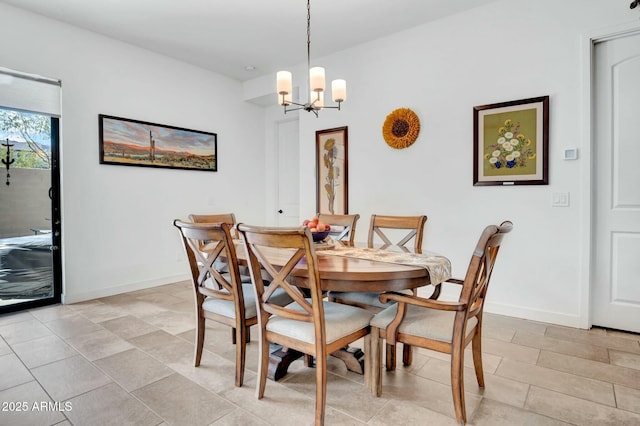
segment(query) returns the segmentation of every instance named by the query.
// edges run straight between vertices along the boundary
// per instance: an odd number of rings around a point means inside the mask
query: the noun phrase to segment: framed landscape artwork
[[[548,175],[549,96],[540,97],[474,107],[474,161],[473,172],[474,186],[493,185],[548,185]]]
[[[197,170],[217,171],[217,134],[152,123],[100,114],[99,119],[99,132],[100,164],[107,164],[150,167]]]
[[[337,128],[316,131],[317,185],[317,212],[325,214],[348,214],[348,130],[346,126]]]

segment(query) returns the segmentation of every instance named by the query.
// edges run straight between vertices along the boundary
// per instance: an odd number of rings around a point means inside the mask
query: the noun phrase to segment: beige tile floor
[[[0,316],[0,425],[269,425],[312,425],[314,412],[314,371],[296,360],[289,368],[290,374],[278,383],[268,381],[264,400],[255,399],[257,353],[256,330],[248,349],[244,387],[234,388],[234,352],[227,327],[209,324],[202,363],[198,369],[192,366],[194,332],[190,284],[183,282],[72,305],[60,305]],[[478,389],[470,357],[466,357],[465,385],[468,417],[470,425],[640,425],[640,335],[602,329],[579,330],[486,313],[483,343],[486,390]],[[362,376],[348,372],[336,358],[329,361],[327,425],[455,425],[449,382],[449,367],[447,355],[417,349],[412,366],[383,374],[383,392],[380,398],[373,397],[364,389]]]

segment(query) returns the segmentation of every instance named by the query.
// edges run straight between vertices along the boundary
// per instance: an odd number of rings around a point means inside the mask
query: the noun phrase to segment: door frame
[[[52,241],[52,259],[53,297],[21,302],[0,307],[0,314],[15,312],[50,305],[61,303],[62,299],[62,240],[61,199],[60,195],[61,191],[60,176],[60,117],[50,116],[51,122],[51,168],[50,172],[51,182],[50,187],[51,219]]]
[[[581,266],[579,275],[580,285],[579,304],[580,310],[579,327],[589,329],[592,325],[592,311],[593,293],[595,286],[593,279],[596,260],[594,250],[595,227],[594,218],[595,198],[592,193],[595,189],[594,175],[597,166],[593,157],[594,145],[594,131],[593,127],[595,123],[593,111],[594,101],[594,59],[595,44],[601,42],[640,32],[640,22],[636,21],[593,31],[584,35],[582,39],[582,98],[584,99],[582,112],[583,134],[583,146],[581,156],[587,165],[581,168],[580,184],[580,196],[583,201],[580,211],[581,219],[581,247],[580,262]]]

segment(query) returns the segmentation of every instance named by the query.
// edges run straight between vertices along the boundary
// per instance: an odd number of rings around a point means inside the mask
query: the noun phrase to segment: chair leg
[[[403,346],[403,365],[406,366],[410,366],[412,362],[412,355],[413,353],[412,346],[408,344],[404,343]]]
[[[464,357],[463,348],[454,348],[451,357],[451,382],[454,406],[457,422],[463,425],[466,423],[466,412],[464,392],[464,379],[463,375],[464,371]]]
[[[234,329],[236,332],[236,342],[238,342],[236,345],[236,359],[235,386],[240,387],[242,386],[245,366],[246,352],[246,334],[247,328],[243,327],[238,327]]]
[[[327,358],[322,354],[316,354],[316,398],[315,421],[315,426],[324,425],[325,410],[326,404],[327,373]]]
[[[386,370],[389,371],[394,371],[396,368],[396,349],[395,345],[389,344],[387,342],[386,347]]]
[[[371,353],[371,334],[367,334],[364,338],[364,348],[365,352],[364,363],[364,380],[365,388],[370,389],[371,387],[371,362],[370,355],[366,355]]]
[[[261,330],[259,341],[259,345],[260,361],[258,367],[258,377],[256,390],[256,394],[258,399],[262,399],[264,395],[265,389],[268,370],[269,359],[270,353],[270,348],[269,343],[264,336],[266,331]]]
[[[304,354],[304,366],[308,368],[312,368],[314,365],[314,358],[313,356],[308,354]]]
[[[472,340],[472,352],[475,371],[478,384],[480,388],[484,388],[485,386],[483,371],[482,357],[481,340],[481,328],[478,328]]]
[[[382,340],[380,337],[380,330],[375,327],[371,327],[371,336],[369,350],[370,354],[364,353],[367,358],[365,362],[369,361],[370,367],[370,389],[372,394],[378,397],[381,396],[382,381]]]
[[[198,315],[196,329],[195,345],[194,366],[197,367],[200,365],[203,350],[203,346],[205,331],[205,319],[201,312],[198,312]]]
[[[232,344],[236,344],[237,342],[237,338],[236,340],[237,334],[236,329],[234,328],[231,329]],[[250,335],[250,328],[251,327],[247,326],[245,336],[246,334],[246,340],[245,338],[246,343],[249,343],[251,338]]]

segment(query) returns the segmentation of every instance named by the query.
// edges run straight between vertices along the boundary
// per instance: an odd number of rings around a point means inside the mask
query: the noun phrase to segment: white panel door
[[[299,214],[299,183],[300,179],[299,174],[299,122],[296,118],[295,120],[279,121],[276,126],[277,132],[276,143],[277,155],[277,169],[276,220],[277,226],[293,226],[300,225]]]
[[[640,32],[601,42],[595,45],[595,85],[594,89],[595,137],[594,162],[595,182],[594,205],[594,265],[592,300],[593,324],[617,329],[640,332],[640,129],[638,125],[640,118]]]

